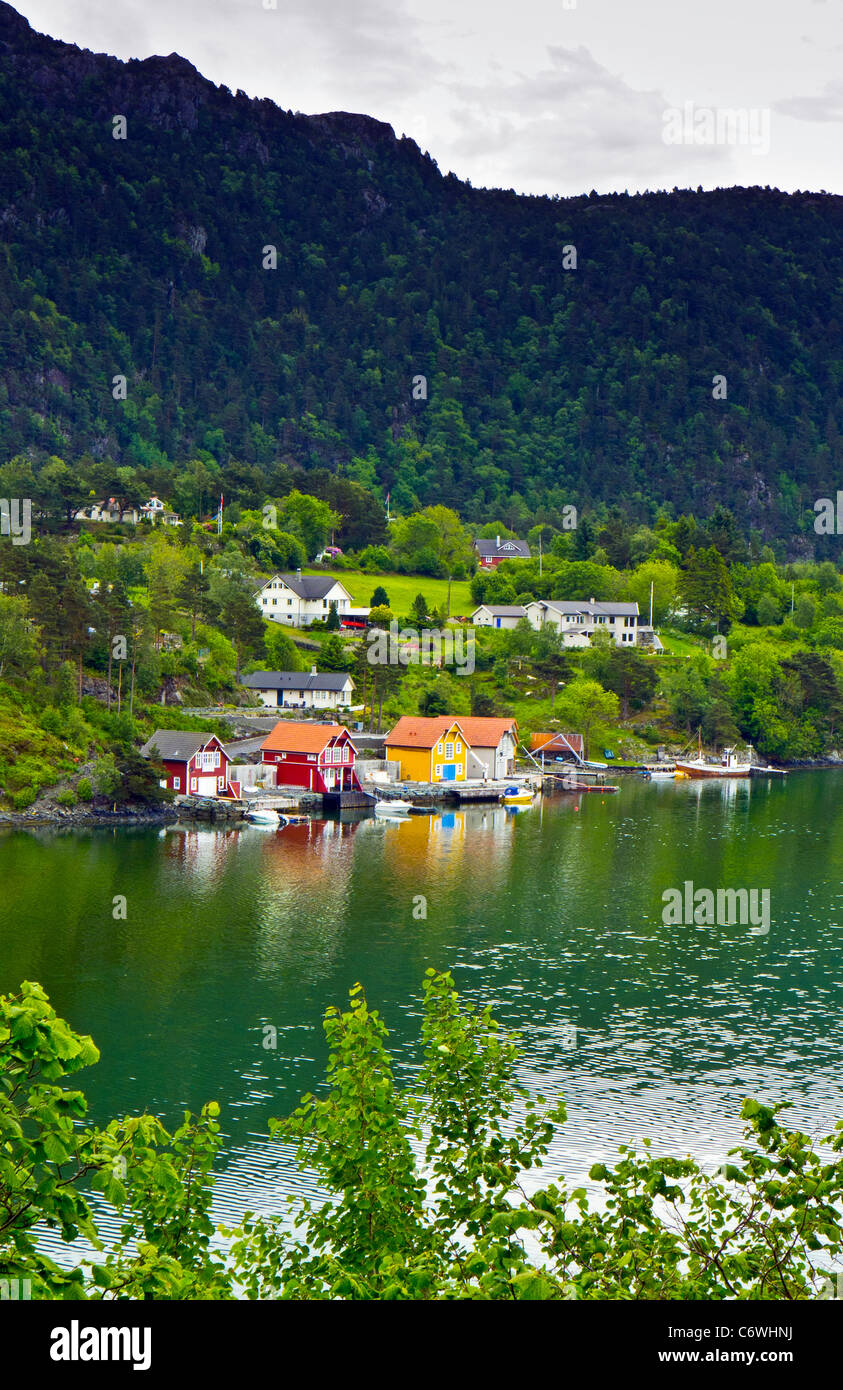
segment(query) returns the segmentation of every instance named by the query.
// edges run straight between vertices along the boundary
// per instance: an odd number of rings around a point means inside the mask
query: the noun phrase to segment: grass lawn
[[[352,597],[353,606],[369,606],[372,595],[378,586],[382,586],[388,594],[391,608],[397,617],[404,617],[409,613],[413,600],[418,593],[422,593],[431,606],[438,608],[447,602],[448,580],[420,576],[391,574],[371,575],[358,571],[310,569],[304,573],[315,574],[331,573],[336,580],[344,585]],[[468,616],[477,605],[472,601],[469,582],[453,580],[451,587],[451,616],[460,615]]]
[[[683,656],[690,655],[696,652],[707,650],[707,645],[702,639],[694,637],[668,629],[662,628],[659,632],[659,636],[666,652],[671,655]]]

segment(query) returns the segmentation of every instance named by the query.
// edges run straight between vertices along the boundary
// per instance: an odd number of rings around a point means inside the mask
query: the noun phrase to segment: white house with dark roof
[[[313,621],[327,620],[331,608],[335,606],[341,618],[350,609],[352,601],[351,595],[342,584],[331,576],[321,575],[303,575],[299,569],[293,574],[274,574],[255,595],[256,604],[266,619],[283,624],[301,628],[310,625]]]
[[[651,627],[642,623],[637,602],[597,602],[592,598],[587,601],[579,600],[572,601],[538,600],[527,605],[527,616],[533,627],[539,629],[545,626],[554,627],[560,634],[565,645],[571,647],[584,647],[589,645],[595,632],[605,631],[618,646],[653,646],[657,652],[661,649],[661,643]]]
[[[483,538],[474,539],[474,548],[477,555],[480,568],[489,569],[495,569],[504,559],[531,559],[531,553],[530,548],[527,542],[516,538],[502,538],[498,535],[495,539]]]
[[[498,629],[508,629],[515,628],[520,620],[527,616],[527,611],[525,607],[517,605],[491,605],[481,604],[471,615],[470,620],[472,624],[479,626],[488,626]]]
[[[314,665],[310,672],[290,671],[258,671],[242,677],[241,684],[256,693],[263,704],[268,707],[335,709],[350,705],[354,689],[354,682],[347,672],[333,672],[319,673]]]

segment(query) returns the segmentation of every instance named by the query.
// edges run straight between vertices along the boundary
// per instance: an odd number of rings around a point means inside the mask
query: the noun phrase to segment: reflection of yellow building
[[[443,719],[403,716],[386,739],[386,759],[400,763],[402,781],[429,782],[466,781],[470,749],[458,721],[454,720],[443,728]]]
[[[488,890],[504,877],[513,846],[513,819],[502,806],[455,808],[436,815],[412,815],[399,822],[372,822],[372,834],[383,841],[385,862],[392,884],[417,885],[416,891],[429,891],[431,886],[449,881],[465,888],[467,893],[475,893],[473,876],[466,869],[466,856],[469,851],[474,862],[482,862],[484,890]]]

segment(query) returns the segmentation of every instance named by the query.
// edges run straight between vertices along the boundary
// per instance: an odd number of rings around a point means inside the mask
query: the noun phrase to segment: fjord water
[[[626,777],[618,795],[550,798],[520,815],[495,807],[394,821],[317,821],[275,830],[11,831],[0,839],[0,992],[37,979],[75,1029],[92,1034],[103,1055],[98,1066],[80,1075],[95,1122],[147,1109],[172,1124],[210,1098],[221,1101],[226,1135],[215,1215],[229,1219],[246,1208],[278,1207],[286,1191],[313,1191],[311,1175],[297,1171],[291,1151],[267,1138],[267,1119],[288,1112],[304,1092],[319,1085],[327,1058],[320,1017],[359,980],[389,1025],[402,1079],[409,1081],[419,1061],[420,986],[426,967],[451,968],[462,993],[523,1033],[522,1077],[531,1088],[566,1099],[569,1115],[544,1174],[580,1180],[594,1161],[615,1153],[618,1143],[652,1137],[657,1147],[717,1162],[740,1134],[738,1113],[743,1096],[793,1101],[792,1119],[818,1133],[843,1116],[843,772],[795,773],[784,782],[645,784]],[[688,880],[696,886],[770,889],[771,925],[767,935],[746,926],[664,926],[662,894]],[[117,896],[126,898],[126,920],[112,914]]]

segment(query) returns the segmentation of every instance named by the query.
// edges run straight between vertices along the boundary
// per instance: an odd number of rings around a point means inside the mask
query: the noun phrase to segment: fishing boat
[[[501,799],[504,805],[511,806],[527,806],[532,804],[534,793],[529,789],[523,789],[516,786],[512,786],[505,789]]]
[[[692,760],[676,760],[676,770],[685,774],[689,779],[734,778],[749,777],[751,770],[751,759],[741,761],[734,749],[728,748],[724,749],[724,758],[720,761],[707,760],[703,758],[700,740],[697,758]],[[748,751],[751,756],[751,747],[748,746]]]
[[[654,764],[648,765],[644,764],[634,770],[646,780],[661,781],[674,780],[676,776],[676,767],[672,764]]]

